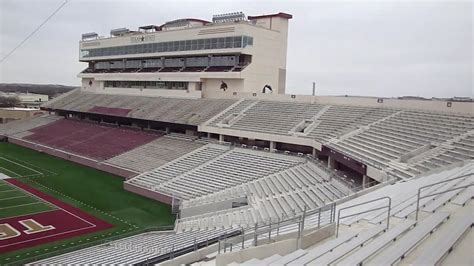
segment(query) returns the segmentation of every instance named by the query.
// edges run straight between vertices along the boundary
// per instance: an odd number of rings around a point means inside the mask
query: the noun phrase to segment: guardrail
[[[249,239],[250,246],[258,246],[258,242],[259,236],[268,234],[268,241],[272,240],[272,233],[276,234],[276,237],[280,235],[280,231],[285,227],[297,224],[298,246],[297,248],[301,246],[305,222],[316,218],[316,223],[312,224],[318,228],[327,224],[333,223],[335,218],[336,204],[335,202],[322,207],[308,211],[305,206],[303,212],[293,216],[282,215],[281,219],[279,218],[268,219],[255,224],[254,228],[245,230],[241,227],[241,239],[233,239],[225,238],[219,240],[218,251],[219,255],[223,250],[224,254],[229,246],[231,252],[233,246],[237,246],[245,250],[245,244]]]
[[[173,230],[173,226],[162,226],[158,227],[154,227],[146,228],[135,230],[130,231],[123,234],[110,236],[110,237],[99,239],[89,242],[62,249],[49,252],[42,252],[41,254],[31,257],[5,264],[6,265],[23,265],[27,263],[33,262],[60,255],[79,250],[95,246],[104,245],[109,243],[115,241],[129,237],[139,234],[156,231],[164,231]]]
[[[336,227],[336,237],[339,237],[338,236],[340,221],[342,219],[354,216],[361,214],[372,212],[378,210],[387,208],[387,222],[386,226],[388,230],[389,226],[390,217],[391,203],[391,198],[387,196],[383,197],[382,197],[364,202],[346,207],[342,208],[338,210],[338,215]],[[368,204],[374,202],[380,201],[383,200],[388,200],[388,206],[383,206],[368,210],[355,213],[349,215],[343,216],[340,215],[341,211]]]
[[[474,185],[474,183],[467,185],[457,187],[444,190],[440,192],[437,192],[421,196],[421,191],[424,189],[438,185],[449,182],[459,179],[474,175],[474,173],[470,173],[453,178],[438,182],[421,187],[418,189],[417,200],[416,209],[415,220],[418,221],[420,204],[420,200],[425,198],[434,196],[446,193],[452,191],[454,191],[462,189],[467,188]]]

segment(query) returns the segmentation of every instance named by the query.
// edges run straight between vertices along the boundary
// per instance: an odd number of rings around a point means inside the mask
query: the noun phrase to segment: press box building
[[[171,21],[159,26],[153,25],[139,27],[138,32],[123,28],[112,30],[109,37],[101,37],[96,33],[84,33],[80,42],[80,62],[88,62],[88,67],[78,75],[82,80],[82,90],[103,93],[196,98],[205,98],[220,91],[254,93],[269,92],[285,94],[288,23],[292,16],[285,13],[247,17],[241,12],[214,16],[212,21],[188,18]]]

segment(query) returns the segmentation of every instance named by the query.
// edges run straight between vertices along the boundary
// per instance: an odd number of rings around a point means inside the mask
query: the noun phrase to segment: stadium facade
[[[449,241],[442,242],[445,233],[460,228],[452,237],[452,242],[461,241],[472,224],[472,201],[474,142],[473,101],[380,98],[370,97],[292,95],[285,92],[288,23],[292,16],[285,13],[247,17],[240,13],[213,16],[212,22],[198,19],[180,19],[157,26],[144,26],[135,31],[124,28],[112,30],[106,39],[95,33],[83,34],[80,44],[80,60],[89,64],[79,75],[82,80],[81,87],[42,105],[51,114],[1,126],[0,133],[10,142],[124,177],[124,189],[172,205],[173,212],[178,214],[173,232],[151,232],[43,260],[37,264],[77,263],[108,264],[162,263],[179,264],[214,258],[217,265],[236,263],[279,264],[332,264],[336,262],[392,264],[408,256],[411,263],[419,257],[439,263],[452,248]],[[426,247],[437,246],[440,250],[436,255],[420,251],[409,253],[417,246]],[[422,241],[440,226],[440,236]],[[351,208],[348,217],[339,212]],[[332,238],[319,247],[319,241]],[[340,226],[344,237],[337,236]],[[400,244],[391,242],[400,237]],[[355,228],[348,227],[361,220]],[[370,248],[360,248],[368,242]]]

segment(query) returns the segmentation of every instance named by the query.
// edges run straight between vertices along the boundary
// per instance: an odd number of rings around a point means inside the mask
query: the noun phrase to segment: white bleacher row
[[[467,231],[474,225],[474,205],[470,201],[474,195],[472,189],[466,189],[461,192],[448,192],[438,195],[429,201],[424,210],[423,214],[417,223],[412,217],[399,219],[393,218],[388,229],[384,225],[365,223],[355,227],[342,228],[343,232],[337,237],[332,237],[325,241],[303,250],[297,250],[286,255],[271,256],[266,259],[252,259],[240,264],[234,263],[229,265],[363,265],[392,265],[400,261],[404,264],[419,265],[439,265],[452,250],[454,246],[463,241]],[[412,185],[420,188],[420,179],[432,180],[434,175],[430,175],[421,178],[385,187],[340,205],[338,209],[378,198],[383,195],[395,196]],[[473,163],[435,175],[438,180],[446,180],[451,177],[473,172],[474,163]],[[373,205],[362,208],[354,208],[353,213],[377,207]],[[473,178],[460,181],[459,185],[473,184]],[[457,258],[464,263],[468,262],[470,258]],[[463,245],[463,248],[471,248],[471,245]],[[465,249],[464,253],[472,254]],[[371,216],[367,212],[364,216]],[[443,188],[448,189],[449,185]]]
[[[7,136],[16,136],[20,138],[30,133],[28,131],[34,128],[46,125],[63,118],[58,116],[46,114],[38,117],[34,117],[21,120],[14,121],[4,124],[0,124],[0,135]]]
[[[392,167],[393,172],[403,177],[410,177],[443,166],[456,162],[472,158],[472,146],[464,144],[471,139],[469,135],[462,139],[458,140],[459,136],[471,132],[474,128],[474,119],[471,117],[440,114],[430,114],[422,112],[412,111],[404,111],[385,120],[375,124],[358,134],[345,139],[328,145],[336,148],[353,157],[359,158],[367,163],[384,167]],[[403,169],[398,169],[395,165],[399,164],[400,158],[410,152],[427,145],[431,145],[435,148],[441,145],[449,146],[452,145],[450,149],[442,149],[435,156],[414,164],[404,164]],[[424,153],[430,153],[433,149],[430,149]]]
[[[129,265],[142,262],[148,259],[162,255],[185,248],[194,246],[195,243],[201,243],[230,232],[225,230],[214,230],[210,231],[191,232],[178,234],[174,232],[161,232],[157,231],[140,234],[114,241],[49,258],[31,263],[30,265],[59,265],[63,264],[74,265],[113,265]]]
[[[298,124],[304,120],[311,120],[323,107],[324,105],[293,102],[262,101],[250,100],[245,100],[223,114],[221,113],[218,118],[212,119],[211,126],[217,126],[221,123],[225,124],[223,120],[232,114],[242,114],[242,116],[231,124],[232,129],[283,135],[288,135],[288,132]]]
[[[274,173],[303,162],[304,159],[290,156],[230,147],[212,144],[207,145],[169,163],[131,179],[127,182],[152,190],[161,192],[167,195],[172,195],[180,199],[188,199],[200,196],[227,188],[236,186],[254,179]]]
[[[153,141],[122,154],[121,154],[106,161],[108,163],[140,172],[145,172],[165,164],[205,145],[190,139],[171,137],[173,136],[163,136]]]
[[[306,137],[318,140],[323,143],[327,142],[330,138],[338,138],[342,135],[350,131],[355,130],[362,126],[366,126],[395,113],[399,111],[398,109],[379,108],[356,106],[332,105],[318,118],[319,123]]]
[[[416,209],[417,194],[420,187],[463,175],[474,173],[474,164],[472,161],[465,165],[438,173],[413,179],[409,181],[397,183],[394,185],[388,185],[377,190],[370,194],[362,196],[350,202],[352,204],[367,201],[368,199],[385,196],[391,197],[392,201],[391,215],[397,217],[405,217],[413,213]],[[379,223],[386,219],[386,209],[371,212],[367,214],[363,214],[344,219],[342,220],[342,224],[349,225],[359,221],[364,220],[370,223],[375,224]],[[450,182],[422,190],[421,195],[423,196],[452,187],[463,181],[461,178]],[[347,215],[360,211],[369,210],[367,209],[385,206],[386,202],[369,204],[365,207],[360,209],[355,209],[345,214]],[[421,201],[420,207],[429,202],[436,197],[430,197]],[[465,180],[469,180],[473,181],[474,176],[466,176]],[[339,206],[342,207],[348,206],[349,203],[345,203]],[[458,194],[463,191],[457,191]]]
[[[206,145],[157,168],[151,170],[129,180],[127,182],[149,189],[152,189],[162,183],[191,170],[220,155],[228,151],[228,148],[223,146]]]
[[[153,97],[101,94],[84,92],[79,90],[50,104],[45,104],[44,107],[55,109],[85,112],[96,106],[112,108],[132,109],[126,117],[173,123],[196,125],[203,123],[218,114],[229,106],[236,102],[236,100],[228,99],[187,99],[173,98]],[[168,111],[173,109],[173,112]]]
[[[353,192],[337,179],[333,179],[329,182],[331,174],[335,174],[335,172],[331,172],[312,162],[308,162],[302,165],[298,165],[276,173],[246,183],[209,194],[183,201],[180,208],[188,208],[242,197],[256,197],[258,198],[267,197],[308,187],[318,184],[329,184],[331,190],[335,189],[338,192],[332,193],[326,193],[332,201],[335,193],[338,197],[342,194],[349,194]]]
[[[179,231],[199,230],[213,228],[241,227],[245,228],[250,227],[257,223],[288,217],[292,217],[306,210],[316,209],[352,193],[350,189],[335,179],[329,179],[329,175],[312,162],[307,162],[247,183],[209,195],[183,202],[181,208],[190,207],[209,204],[230,199],[246,197],[249,205],[235,209],[230,209],[217,212],[212,212],[184,218],[178,220],[177,227]]]

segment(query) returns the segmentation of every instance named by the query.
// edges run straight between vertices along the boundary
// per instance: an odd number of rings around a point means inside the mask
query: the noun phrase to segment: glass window
[[[197,46],[197,50],[201,50],[204,49],[205,41],[204,39],[200,39],[196,41],[198,42]]]
[[[217,49],[218,47],[218,40],[217,38],[213,38],[212,40],[211,38],[211,49]]]
[[[218,49],[222,49],[225,48],[225,38],[217,38],[217,47]]]
[[[225,39],[225,48],[233,48],[233,37],[228,37],[226,38]]]
[[[191,50],[191,40],[186,40],[185,43],[185,50],[187,51]]]
[[[211,49],[211,39],[205,39],[204,42],[205,40],[205,44],[204,49]]]
[[[177,50],[181,51],[185,51],[185,50],[186,46],[185,48],[186,42],[184,41],[179,41],[179,49]]]

